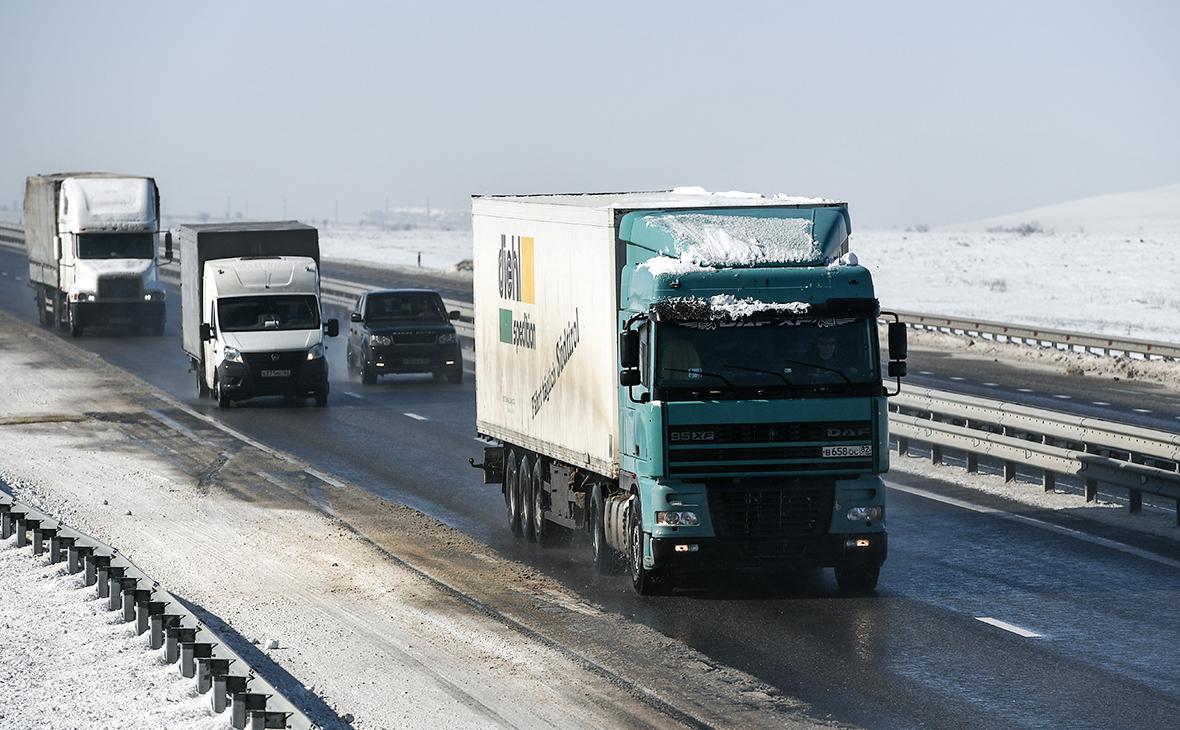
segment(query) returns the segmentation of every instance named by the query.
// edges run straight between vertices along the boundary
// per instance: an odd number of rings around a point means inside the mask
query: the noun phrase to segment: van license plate
[[[857,457],[872,456],[872,445],[854,445],[852,446],[826,446],[822,447],[822,458]]]
[[[260,371],[261,377],[268,378],[273,378],[290,377],[291,373],[291,369],[265,369]]]

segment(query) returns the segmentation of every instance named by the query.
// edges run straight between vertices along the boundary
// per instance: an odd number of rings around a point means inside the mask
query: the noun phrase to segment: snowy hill
[[[1090,233],[1146,236],[1180,235],[1180,183],[1141,191],[1100,195],[962,224],[942,226],[938,230],[971,231],[980,232],[1015,231],[1024,225],[1036,222],[1042,230],[1060,233]]]

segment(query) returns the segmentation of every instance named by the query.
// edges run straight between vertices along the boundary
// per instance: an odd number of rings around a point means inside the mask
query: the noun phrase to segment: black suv
[[[372,384],[384,373],[433,373],[436,380],[460,383],[463,378],[463,365],[459,340],[450,320],[460,317],[458,310],[447,313],[440,295],[436,291],[421,289],[398,289],[366,292],[359,297],[351,315],[346,357],[350,373],[361,373],[363,383]]]

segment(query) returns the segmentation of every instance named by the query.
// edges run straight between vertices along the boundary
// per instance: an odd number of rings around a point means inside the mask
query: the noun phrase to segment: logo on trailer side
[[[524,304],[535,304],[535,273],[534,238],[525,236],[508,236],[502,234],[498,262],[498,285],[501,299]],[[512,308],[500,307],[499,312],[499,338],[501,342],[519,348],[536,349],[536,326],[526,311],[519,319]]]

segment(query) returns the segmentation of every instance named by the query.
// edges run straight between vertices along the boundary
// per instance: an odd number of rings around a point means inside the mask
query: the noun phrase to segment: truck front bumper
[[[232,400],[242,400],[259,396],[277,395],[290,396],[308,396],[328,390],[328,371],[325,358],[318,358],[300,363],[288,377],[262,377],[259,369],[245,363],[233,362],[223,362],[217,369],[217,377],[224,393]]]
[[[683,538],[651,537],[652,558],[657,566],[672,566],[676,569],[706,571],[723,568],[747,567],[827,567],[857,565],[881,565],[887,557],[887,532],[875,532],[843,534],[831,533],[811,542],[802,550],[785,549],[781,551],[765,550],[751,550],[748,545],[723,541],[716,538]]]
[[[100,326],[150,326],[162,321],[165,314],[165,304],[163,300],[139,301],[82,301],[71,303],[72,315],[82,327]]]

